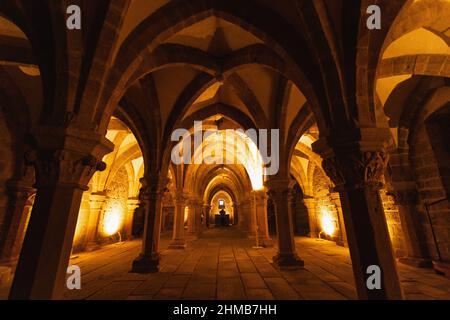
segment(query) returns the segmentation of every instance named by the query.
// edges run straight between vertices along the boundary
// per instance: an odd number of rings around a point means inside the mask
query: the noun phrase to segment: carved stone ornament
[[[37,186],[52,186],[56,184],[62,184],[78,186],[83,189],[87,189],[88,184],[93,175],[97,171],[103,171],[107,168],[105,163],[96,159],[92,156],[78,153],[66,150],[47,150],[43,151],[29,151],[26,155],[26,160],[34,165],[36,174],[36,182]]]
[[[140,194],[139,196],[140,200],[151,200],[151,199],[155,200],[163,196],[166,191],[168,191],[167,186],[169,179],[161,179],[155,175],[150,177],[144,177],[140,179],[141,185]]]
[[[291,194],[291,189],[288,187],[283,187],[285,188],[269,189],[267,193],[270,199],[275,202],[283,201],[287,201],[290,198]]]
[[[381,151],[371,152],[357,152],[337,155],[324,160],[322,165],[324,170],[336,186],[336,189],[345,188],[357,189],[362,187],[369,186],[375,189],[381,189],[384,183],[384,172],[387,166],[388,160],[388,153]]]

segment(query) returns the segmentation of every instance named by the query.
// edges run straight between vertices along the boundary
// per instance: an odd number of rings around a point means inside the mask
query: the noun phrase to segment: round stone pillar
[[[337,211],[338,224],[339,228],[338,238],[336,243],[341,246],[348,247],[348,243],[344,220],[343,216],[342,207],[340,199],[339,193],[335,192],[330,193],[330,198],[334,205]]]
[[[331,144],[328,140],[319,140],[313,146],[314,151],[320,154],[324,160],[322,166],[324,170],[333,182],[340,196],[355,280],[358,296],[361,299],[377,300],[384,299],[402,299],[403,295],[395,261],[382,202],[379,192],[384,182],[384,172],[387,166],[388,155],[384,150],[384,140],[390,133],[384,130],[368,128],[359,132],[364,139],[356,141],[349,140],[336,142],[334,136]],[[367,281],[371,274],[367,274],[374,266],[381,271],[381,289],[372,289],[367,286]],[[349,134],[350,138],[354,136]]]
[[[316,211],[317,201],[313,197],[309,197],[305,196],[303,199],[303,201],[307,209],[308,213],[308,218],[310,230],[309,235],[312,238],[317,238],[319,233],[319,229],[317,220],[317,216]]]
[[[16,271],[12,287],[10,291],[10,299],[26,300],[31,299],[56,299],[60,298],[65,285],[68,265],[83,192],[87,190],[89,182],[95,172],[104,170],[107,165],[100,160],[105,154],[113,150],[113,144],[97,132],[83,131],[77,128],[39,127],[33,133],[36,143],[36,150],[26,154],[27,161],[34,164],[36,175],[36,197]]]
[[[272,199],[274,206],[276,217],[277,236],[278,250],[277,255],[273,257],[274,264],[280,267],[300,267],[304,266],[304,262],[298,256],[296,252],[293,228],[292,215],[290,211],[292,206],[290,201],[294,201],[292,194],[292,189],[290,188],[291,180],[287,179],[272,179],[265,182],[268,190],[268,196]]]
[[[182,193],[178,193],[176,197],[175,213],[173,231],[173,235],[171,243],[169,245],[169,249],[185,249],[186,246],[184,224],[185,226],[185,216],[186,198]]]
[[[32,187],[19,181],[9,182],[7,186],[8,203],[1,232],[0,245],[0,261],[5,264],[8,264],[14,261],[19,257],[20,251],[25,234],[27,225],[31,210],[31,203],[29,203],[29,199],[35,191]]]
[[[87,229],[87,235],[86,239],[87,243],[86,246],[86,250],[90,251],[98,247],[99,245],[97,241],[99,224],[101,214],[104,210],[108,198],[104,192],[98,193],[91,193],[89,196],[90,208],[90,212]]]
[[[258,191],[253,191],[252,195],[254,199],[254,210],[255,232],[255,237],[259,246],[266,247],[273,247],[273,242],[269,235],[268,225],[267,210],[267,194],[265,190],[260,190]]]
[[[207,204],[204,204],[203,207],[202,225],[203,230],[204,229],[207,229],[209,226],[209,218],[210,214],[211,206]]]
[[[161,227],[162,205],[162,199],[166,190],[167,180],[156,175],[150,175],[141,179],[142,188],[141,188],[139,197],[140,201],[140,205],[143,209],[145,217],[144,230],[142,242],[142,249],[141,254],[133,261],[131,273],[150,273],[159,271],[160,254],[159,253],[159,246]]]
[[[124,238],[130,240],[128,239],[132,239],[133,221],[134,214],[136,209],[140,206],[140,202],[138,198],[129,198],[127,201],[127,213],[125,219],[125,223],[124,230],[125,230],[124,234]]]

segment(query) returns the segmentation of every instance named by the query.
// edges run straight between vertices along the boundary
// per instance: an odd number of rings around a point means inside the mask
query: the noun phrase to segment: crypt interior
[[[368,299],[450,299],[450,0],[305,0],[119,0],[99,1],[1,0],[0,11],[0,299]],[[246,134],[253,129],[279,130],[279,170],[269,175],[257,142]],[[172,162],[172,151],[180,146],[171,136],[176,129],[185,129],[183,140],[198,134],[194,124],[202,120],[201,132],[216,131],[193,147],[190,164]],[[67,5],[79,4],[82,16],[82,30],[66,29]],[[67,290],[66,282],[68,265],[80,266],[82,290]],[[375,2],[381,9],[381,29],[367,29],[367,7]],[[378,265],[382,273],[380,289],[370,290],[366,284],[368,266]],[[210,161],[219,157],[237,160],[226,164]]]

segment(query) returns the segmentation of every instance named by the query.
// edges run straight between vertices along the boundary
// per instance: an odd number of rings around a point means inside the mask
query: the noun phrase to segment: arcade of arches
[[[157,275],[172,251],[182,253],[214,240],[214,234],[240,236],[240,240],[225,238],[224,243],[251,243],[246,250],[257,244],[261,253],[274,252],[268,259],[277,273],[289,270],[290,278],[309,270],[308,248],[343,251],[351,260],[350,282],[359,299],[403,299],[407,290],[398,270],[407,266],[417,274],[433,275],[442,297],[449,298],[450,250],[450,82],[450,0],[305,1],[237,0],[148,0],[69,1],[82,9],[82,30],[65,29],[67,1],[40,1],[1,0],[0,7],[0,277],[11,299],[61,299],[71,255],[91,254],[92,265],[101,259],[93,253],[125,243],[123,248],[139,242],[139,251],[127,261],[130,274]],[[240,133],[250,129],[279,129],[279,171],[274,175],[267,174],[255,141]],[[195,121],[202,121],[202,130],[215,129],[216,133],[192,148],[192,164],[175,164],[170,158],[177,143],[170,140],[175,129],[185,129],[187,137],[196,135]],[[366,25],[368,5],[375,3],[382,9],[382,30],[368,30]],[[369,265],[379,265],[383,275],[381,290],[370,290],[365,284]],[[203,161],[219,155],[235,157],[237,161],[225,164]],[[227,132],[236,132],[229,143],[219,144]]]

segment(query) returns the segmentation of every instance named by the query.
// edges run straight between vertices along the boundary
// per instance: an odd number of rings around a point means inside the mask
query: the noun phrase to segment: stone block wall
[[[386,190],[382,189],[380,192],[380,196],[382,200],[385,215],[391,240],[394,253],[397,258],[405,256],[406,252],[404,240],[404,235],[397,206],[395,205],[393,197],[388,195]]]
[[[14,159],[12,147],[11,142],[11,137],[8,129],[6,125],[6,120],[3,114],[0,109],[0,232],[1,232],[5,216],[6,208],[8,204],[8,197],[5,184],[10,179],[13,172],[14,164]]]
[[[444,183],[449,183],[447,175],[442,175],[438,163],[432,144],[425,126],[420,126],[415,132],[412,139],[411,156],[412,165],[418,191],[421,202],[417,208],[420,219],[426,234],[427,243],[430,254],[436,260],[438,256],[432,233],[431,227],[428,220],[424,204],[433,202],[447,198],[447,201],[431,206],[429,211],[432,221],[433,227],[437,240],[437,244],[443,260],[450,260],[450,204],[444,187]]]

